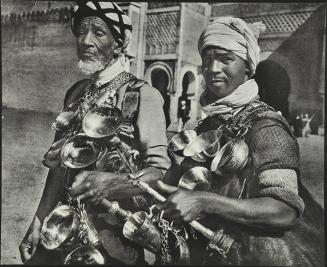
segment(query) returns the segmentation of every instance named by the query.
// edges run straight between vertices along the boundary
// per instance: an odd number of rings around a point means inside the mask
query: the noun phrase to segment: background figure
[[[293,121],[293,130],[296,137],[302,137],[302,126],[303,122],[302,121],[302,117],[301,115],[297,115],[295,119]]]
[[[189,114],[190,112],[190,108],[191,102],[187,97],[187,95],[181,95],[183,96],[179,97],[178,104],[178,132],[180,132],[183,130],[186,123],[190,118]]]
[[[276,111],[280,111],[285,118],[290,122],[289,113],[289,105],[288,98],[290,93],[291,87],[290,79],[288,74],[286,70],[279,64],[273,61],[269,60],[264,60],[258,64],[254,78],[257,83],[259,87],[259,95],[262,101],[273,107]]]
[[[308,137],[308,135],[312,133],[311,125],[310,124],[312,120],[314,117],[314,115],[309,118],[309,115],[306,113],[303,118],[302,120],[303,124],[302,131],[302,136],[304,137]]]

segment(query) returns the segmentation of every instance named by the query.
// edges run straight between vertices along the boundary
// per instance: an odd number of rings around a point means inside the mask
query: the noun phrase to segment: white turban
[[[214,46],[231,51],[238,56],[248,62],[250,70],[249,76],[252,77],[254,75],[256,67],[259,62],[260,58],[260,49],[257,40],[259,33],[265,29],[265,25],[260,22],[249,25],[246,22],[239,18],[227,17],[221,17],[209,23],[207,27],[200,36],[198,44],[198,49],[201,56],[204,49],[209,46]],[[253,30],[249,28],[252,26]]]

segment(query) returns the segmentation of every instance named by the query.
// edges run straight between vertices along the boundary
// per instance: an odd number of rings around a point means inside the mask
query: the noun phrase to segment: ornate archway
[[[172,72],[169,66],[166,64],[162,62],[156,62],[149,66],[149,67],[146,71],[145,76],[145,80],[154,87],[158,89],[163,97],[164,99],[164,108],[167,125],[167,127],[170,123],[170,94],[172,91],[173,77]]]

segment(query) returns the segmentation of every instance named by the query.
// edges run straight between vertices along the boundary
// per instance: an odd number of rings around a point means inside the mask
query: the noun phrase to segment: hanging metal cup
[[[80,240],[78,238],[80,226],[80,222],[78,214],[75,209],[70,206],[66,205],[61,205],[53,210],[45,219],[41,230],[40,239],[41,244],[48,250],[55,250],[53,249],[61,250],[65,250],[72,247],[79,245]]]
[[[75,248],[81,245],[90,245],[94,247],[98,246],[101,242],[100,236],[94,226],[90,222],[84,209],[80,211],[73,207],[68,205],[60,205],[53,210],[45,219],[42,226],[41,233],[40,237],[41,243],[46,249],[51,250],[70,251]]]
[[[100,105],[88,111],[84,117],[82,121],[82,127],[85,134],[90,137],[96,138],[100,138],[107,137],[113,135],[123,122],[123,118],[120,109],[114,106],[110,106]]]
[[[218,129],[216,130],[211,130],[203,133],[193,139],[184,149],[183,153],[185,157],[190,157],[195,160],[199,162],[205,162],[208,158],[213,157],[215,156],[218,151],[220,147],[220,145],[219,141],[222,135],[222,132]]]
[[[179,156],[183,156],[183,151],[186,146],[197,136],[196,131],[192,130],[185,130],[181,132],[180,132],[173,136],[169,143],[168,147],[169,151],[170,151],[178,155]]]
[[[86,135],[81,133],[72,137],[66,141],[62,148],[61,153],[61,158],[63,164],[70,168],[82,168],[86,167],[95,162],[98,158],[102,150],[101,146],[93,139]]]
[[[125,237],[134,242],[140,245],[151,252],[157,255],[160,251],[161,245],[161,234],[159,229],[156,225],[151,219],[151,215],[150,215],[142,211],[141,212],[137,212],[130,216],[124,225],[123,229],[123,233]],[[169,245],[169,249],[167,257],[167,263],[184,264],[190,263],[189,262],[190,255],[188,247],[184,238],[180,236],[176,233],[172,231],[169,231],[169,236],[168,241]]]
[[[99,264],[105,264],[105,259],[101,253],[95,248],[91,246],[87,245],[85,245],[76,248],[67,255],[64,261],[65,266],[66,265],[80,265]]]
[[[218,152],[211,164],[211,171],[221,175],[225,172],[231,172],[239,170],[243,168],[246,164],[248,159],[249,151],[248,145],[245,143],[244,139],[240,138],[236,138],[227,142]]]
[[[161,240],[160,232],[158,228],[152,221],[150,216],[144,211],[140,211],[135,213],[129,217],[124,225],[123,230],[123,235],[130,240],[138,244],[147,249],[152,253],[156,254],[160,248]]]
[[[212,181],[212,177],[211,173],[208,169],[204,167],[198,166],[199,167],[194,167],[185,172],[180,179],[178,185],[179,188],[183,188],[196,191],[208,191],[211,185]]]
[[[70,126],[72,122],[73,122],[77,115],[77,112],[74,110],[67,110],[62,112],[56,117],[56,118],[55,122],[51,125],[52,129],[56,130],[60,130],[65,129]]]

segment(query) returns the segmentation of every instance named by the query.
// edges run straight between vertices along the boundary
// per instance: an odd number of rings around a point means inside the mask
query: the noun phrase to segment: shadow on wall
[[[273,61],[269,60],[264,60],[258,64],[254,78],[259,86],[259,94],[262,101],[273,107],[276,111],[280,111],[285,118],[290,122],[289,111],[289,105],[288,98],[290,93],[291,87],[290,79],[288,74],[286,70],[279,64]]]
[[[258,84],[260,99],[272,107],[277,111],[280,111],[282,114],[288,121],[293,128],[296,136],[299,137],[305,136],[302,133],[303,128],[307,125],[304,119],[299,122],[299,117],[304,117],[313,118],[309,121],[310,133],[316,135],[322,119],[321,114],[313,109],[306,108],[301,110],[300,108],[290,110],[289,103],[289,98],[291,90],[291,81],[287,72],[283,66],[276,62],[268,59],[263,61],[258,64],[254,78]]]

